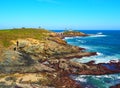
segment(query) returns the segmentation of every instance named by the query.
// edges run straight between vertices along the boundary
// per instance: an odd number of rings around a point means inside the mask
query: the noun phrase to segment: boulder
[[[58,64],[59,62],[59,60],[57,59],[50,59],[49,62],[51,64]]]
[[[76,67],[80,69],[90,69],[90,67],[85,64],[79,63],[80,62],[69,61],[69,65],[75,67]]]
[[[51,72],[55,71],[55,69],[49,67],[43,64],[38,64],[34,66],[36,70],[40,71],[44,71]]]

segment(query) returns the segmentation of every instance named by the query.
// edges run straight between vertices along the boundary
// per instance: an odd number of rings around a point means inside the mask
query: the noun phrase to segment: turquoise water
[[[95,76],[89,75],[76,75],[78,76],[74,75],[75,76],[72,75],[71,77],[79,83],[85,88],[110,88],[108,87],[112,86],[116,84],[119,84],[120,82],[120,74],[113,74],[111,75],[107,75],[97,76],[93,75]]]
[[[104,31],[106,30],[102,31],[101,30],[97,31],[93,30],[94,31],[83,31],[83,32],[91,34],[95,34],[94,35],[87,37],[71,37],[71,38],[69,37],[64,39],[68,42],[68,44],[74,45],[85,48],[86,49],[88,50],[86,51],[90,51],[97,52],[98,54],[98,56],[94,56],[86,58],[87,57],[85,57],[76,61],[81,62],[83,63],[88,62],[92,60],[95,60],[97,64],[98,63],[102,63],[100,62],[106,63],[110,61],[111,60],[119,60],[120,58],[120,31]]]
[[[114,60],[119,61],[120,59],[120,31],[118,30],[113,31],[115,30],[80,30],[83,32],[89,34],[93,34],[93,35],[86,37],[77,37],[79,36],[73,37],[67,37],[63,40],[67,41],[67,43],[73,45],[85,48],[87,52],[88,51],[97,52],[98,54],[97,56],[85,57],[81,58],[83,59],[78,59],[74,58],[73,60],[78,62],[85,63],[90,61],[93,60],[96,62],[94,63],[107,63],[111,60]],[[85,88],[108,88],[113,85],[118,84],[120,83],[120,74],[112,74],[110,75],[95,76],[87,75],[77,75],[71,76],[72,78],[81,84]]]

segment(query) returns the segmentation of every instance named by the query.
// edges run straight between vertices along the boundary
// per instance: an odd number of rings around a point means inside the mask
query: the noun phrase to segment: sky
[[[27,27],[34,27],[36,28],[40,26],[41,27],[49,29],[63,29],[67,28],[76,29],[120,29],[120,0],[0,0],[0,29],[10,28]]]

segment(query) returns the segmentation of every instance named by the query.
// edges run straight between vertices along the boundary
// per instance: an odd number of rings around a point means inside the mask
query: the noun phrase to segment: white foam
[[[98,33],[96,33],[100,35],[104,33],[100,32]]]
[[[66,40],[69,39],[78,38],[82,38],[79,36],[76,36],[72,37],[67,37],[63,38]]]
[[[117,54],[113,56],[106,56],[100,53],[99,55],[95,56],[88,57],[84,57],[80,59],[73,58],[75,59],[72,60],[82,63],[86,63],[90,61],[94,60],[96,64],[101,63],[108,63],[112,60],[116,60],[114,61],[118,62],[120,58],[119,59],[120,55],[118,57],[118,54]]]
[[[83,45],[78,46],[86,49],[91,49],[91,47]]]
[[[86,41],[77,39],[78,42],[82,43],[86,43]]]
[[[69,39],[73,39],[75,37],[66,37],[64,38],[65,40]]]
[[[83,38],[80,36],[76,36],[73,38]]]
[[[82,82],[87,82],[87,79],[85,79],[91,76],[93,78],[99,79],[100,78],[109,78],[114,80],[115,78],[120,79],[120,74],[112,74],[108,75],[79,75],[75,77],[72,77],[76,80],[78,80]]]
[[[98,52],[97,53],[98,56],[104,55],[102,53]]]
[[[102,35],[97,34],[93,35],[88,36],[90,37],[106,37],[108,35]]]
[[[97,82],[102,84],[102,86],[100,88],[104,88],[102,87],[103,85],[104,87],[105,88],[109,88],[109,87],[114,85],[119,84],[120,80],[120,74],[112,74],[110,75],[98,75],[100,76],[92,75],[81,75],[73,76],[72,78],[77,81],[84,83],[85,81],[86,84],[90,82],[90,81],[94,81],[92,83],[92,85],[94,85],[98,86],[99,85],[95,83]],[[88,86],[86,85],[83,87],[88,88]],[[110,83],[107,82],[106,79],[109,80]],[[82,79],[82,80],[81,81],[81,79]],[[92,88],[92,87],[91,86],[91,88]]]
[[[87,79],[78,77],[74,79],[77,80],[78,80],[82,82],[87,82]]]

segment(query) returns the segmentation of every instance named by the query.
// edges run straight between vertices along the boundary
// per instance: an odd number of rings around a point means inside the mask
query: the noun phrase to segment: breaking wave
[[[98,34],[94,34],[96,35],[91,35],[88,37],[106,37],[107,35],[100,34],[102,35]]]
[[[120,57],[120,55],[118,54],[111,56],[107,56],[101,53],[96,53],[99,55],[89,57],[85,57],[78,59],[74,58],[73,60],[81,63],[86,63],[90,61],[93,61],[94,60],[96,64],[101,63],[108,63],[112,60],[115,60],[116,62],[119,61]]]
[[[120,80],[120,74],[113,74],[109,75],[103,75],[99,76],[93,75],[71,75],[71,79],[72,78],[78,82],[78,83],[83,84],[81,85],[85,88],[109,88],[109,87],[114,85],[119,84]]]

